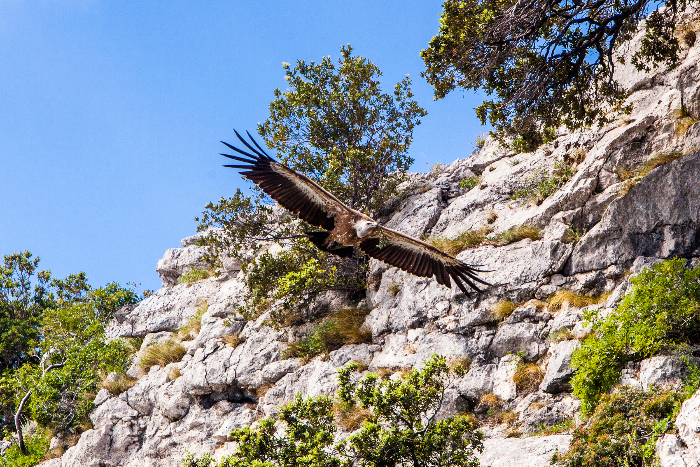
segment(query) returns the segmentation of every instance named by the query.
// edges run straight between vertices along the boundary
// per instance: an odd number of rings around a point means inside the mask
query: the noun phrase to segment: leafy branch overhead
[[[442,98],[455,89],[484,89],[490,98],[477,107],[477,115],[483,123],[489,121],[500,134],[520,135],[536,145],[544,141],[543,130],[565,124],[570,128],[605,122],[612,118],[611,111],[620,110],[627,93],[614,78],[615,65],[627,59],[621,46],[633,37],[642,21],[646,19],[646,34],[639,49],[629,59],[638,70],[646,70],[663,63],[672,67],[678,64],[680,45],[675,33],[680,13],[686,8],[687,0],[667,0],[657,3],[646,0],[599,0],[542,2],[537,0],[513,1],[491,0],[445,0],[439,32],[421,53],[427,68],[423,75],[434,88],[436,98]]]

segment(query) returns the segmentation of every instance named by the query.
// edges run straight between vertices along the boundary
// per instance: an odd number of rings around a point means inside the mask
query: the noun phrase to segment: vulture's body
[[[490,285],[476,276],[476,272],[481,272],[427,243],[412,237],[382,226],[368,216],[347,206],[330,193],[305,176],[272,159],[248,134],[255,148],[236,132],[239,139],[251,152],[244,151],[226,143],[222,143],[245,157],[222,154],[227,157],[247,164],[225,166],[244,170],[240,173],[255,183],[268,195],[286,209],[294,213],[311,225],[321,228],[326,231],[307,233],[308,239],[321,249],[343,257],[351,256],[355,246],[371,257],[420,277],[430,277],[434,275],[440,284],[451,287],[451,278],[464,294],[469,295],[464,282],[474,290],[481,291],[474,282]]]

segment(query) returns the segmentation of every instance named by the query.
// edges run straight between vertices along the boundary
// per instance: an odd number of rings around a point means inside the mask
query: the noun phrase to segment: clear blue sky
[[[143,289],[161,287],[154,267],[167,248],[178,247],[180,239],[196,232],[195,218],[207,202],[231,195],[244,184],[233,170],[222,168],[221,140],[234,140],[232,128],[254,131],[257,123],[266,119],[274,88],[285,88],[282,62],[317,61],[330,54],[337,61],[340,45],[351,43],[355,54],[370,58],[384,73],[382,84],[387,92],[407,73],[412,77],[417,101],[429,112],[415,132],[410,154],[416,161],[413,171],[423,171],[436,162],[448,163],[470,154],[476,133],[483,131],[473,113],[480,96],[460,91],[440,101],[432,101],[432,90],[419,75],[424,65],[418,54],[438,31],[441,2],[411,1],[201,1],[1,0],[0,9],[0,254],[29,250],[42,258],[41,265],[60,277],[84,270],[94,286],[113,281],[141,283]]]

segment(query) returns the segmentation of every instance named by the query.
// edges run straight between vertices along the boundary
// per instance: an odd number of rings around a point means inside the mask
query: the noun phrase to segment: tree
[[[283,65],[289,90],[274,90],[275,99],[270,105],[270,117],[257,128],[259,133],[286,165],[310,177],[351,207],[375,216],[393,194],[413,161],[407,154],[414,128],[427,113],[413,99],[408,76],[396,85],[392,94],[382,92],[379,81],[380,69],[366,58],[353,56],[351,46],[341,47],[341,57],[336,67],[330,57],[324,57],[320,63],[299,61],[293,69],[288,63]],[[273,208],[266,197],[258,191],[251,197],[238,190],[234,196],[207,205],[197,230],[220,228],[206,238],[211,265],[217,265],[222,253],[242,259],[252,250],[257,250],[263,241],[278,242],[287,246],[287,256],[278,258],[269,255],[252,266],[256,273],[248,282],[254,304],[259,305],[280,290],[305,291],[284,297],[289,305],[307,300],[322,290],[339,289],[359,291],[364,289],[366,261],[360,256],[344,260],[320,251],[303,238],[302,234],[309,226]]]
[[[561,0],[555,1],[445,0],[439,33],[421,53],[427,70],[422,74],[435,89],[435,98],[442,98],[455,88],[474,89],[483,88],[494,99],[485,101],[475,110],[483,125],[488,120],[500,135],[520,135],[532,148],[546,139],[543,130],[565,124],[570,128],[610,121],[613,110],[620,110],[627,93],[614,78],[615,64],[626,61],[625,54],[618,51],[636,32],[642,21],[646,18],[646,33],[640,48],[631,56],[631,62],[640,71],[664,63],[672,67],[678,64],[680,45],[675,33],[679,14],[686,8],[686,0],[665,0],[657,4],[646,0]]]
[[[474,467],[480,465],[473,452],[482,450],[482,435],[471,420],[464,416],[437,418],[442,401],[449,371],[444,358],[434,355],[421,370],[413,370],[401,379],[394,381],[382,381],[372,372],[358,381],[353,381],[352,375],[358,365],[352,364],[339,371],[339,399],[345,410],[353,410],[357,405],[369,411],[369,415],[358,431],[333,446],[336,429],[332,399],[322,396],[304,399],[298,394],[295,401],[282,408],[276,420],[271,418],[262,420],[257,429],[246,428],[234,430],[231,435],[238,443],[237,452],[217,463],[215,467],[290,467],[294,466],[323,467],[399,467],[459,466]],[[185,467],[208,467],[215,461],[208,455],[198,459],[188,455],[184,460]],[[284,434],[279,437],[276,425],[277,420],[284,426]]]

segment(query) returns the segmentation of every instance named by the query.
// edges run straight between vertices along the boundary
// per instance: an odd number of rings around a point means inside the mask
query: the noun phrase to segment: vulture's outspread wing
[[[440,284],[451,287],[450,277],[465,295],[469,296],[465,283],[474,290],[481,291],[475,282],[487,285],[492,285],[475,276],[477,272],[488,272],[478,270],[470,266],[425,242],[385,227],[380,227],[367,238],[362,240],[359,245],[360,249],[368,255],[385,263],[394,266],[419,277],[430,277],[434,275]]]
[[[334,229],[334,216],[342,211],[348,209],[342,202],[307,177],[292,170],[271,158],[255,141],[248,132],[248,136],[255,147],[253,147],[236,132],[237,137],[251,152],[246,152],[222,141],[227,146],[234,151],[247,157],[246,158],[225,154],[220,155],[245,163],[247,165],[225,165],[225,167],[244,169],[241,174],[255,183],[268,195],[286,209],[298,215],[301,219],[314,226],[329,230]]]

